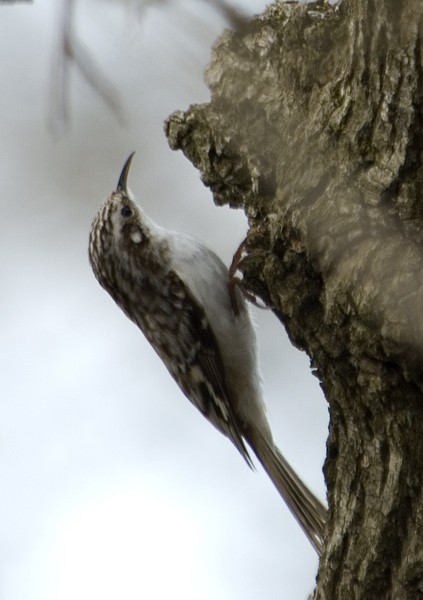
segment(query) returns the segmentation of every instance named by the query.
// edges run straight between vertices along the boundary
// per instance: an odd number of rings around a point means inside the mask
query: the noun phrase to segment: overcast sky
[[[136,149],[129,185],[146,212],[162,225],[194,234],[209,245],[228,263],[247,230],[243,213],[214,207],[211,194],[201,183],[197,172],[182,154],[170,151],[163,133],[163,120],[172,112],[209,99],[202,72],[209,59],[211,46],[225,25],[223,18],[201,0],[158,2],[137,19],[134,2],[80,0],[77,4],[77,36],[118,91],[125,119],[123,127],[77,72],[70,70],[70,125],[63,128],[52,112],[59,87],[53,77],[59,55],[61,0],[36,0],[31,4],[0,5],[1,121],[1,296],[2,369],[0,431],[0,600],[168,600],[303,600],[313,587],[317,556],[263,472],[251,472],[231,444],[215,431],[185,399],[143,337],[95,281],[86,258],[90,223],[101,201],[115,188],[123,162]],[[291,347],[282,326],[270,312],[255,311],[266,400],[277,444],[305,480],[323,500],[325,494],[322,474],[327,428],[327,408],[316,379],[310,374],[308,358]],[[252,0],[241,3],[258,13],[265,3]]]

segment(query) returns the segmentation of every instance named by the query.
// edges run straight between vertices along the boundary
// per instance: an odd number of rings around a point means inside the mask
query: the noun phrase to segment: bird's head
[[[93,221],[90,234],[89,249],[90,262],[98,279],[102,279],[102,272],[108,270],[105,263],[115,260],[125,260],[125,256],[129,258],[140,255],[144,251],[148,252],[151,239],[151,223],[145,216],[134,200],[133,196],[127,185],[128,175],[135,153],[134,151],[126,161],[121,172],[116,189],[106,200],[100,208]]]
[[[121,172],[116,189],[107,200],[102,210],[107,214],[107,219],[112,227],[112,234],[115,241],[120,245],[136,245],[146,241],[147,234],[145,218],[140,209],[135,202],[132,193],[128,187],[127,182],[130,169],[135,153],[133,151],[126,161]]]

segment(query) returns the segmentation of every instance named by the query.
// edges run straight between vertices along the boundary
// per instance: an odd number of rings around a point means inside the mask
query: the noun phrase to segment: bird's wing
[[[160,342],[157,338],[149,340],[153,345],[179,386],[187,397],[213,425],[230,439],[250,466],[252,465],[242,434],[238,420],[233,411],[225,380],[225,371],[217,341],[203,308],[175,271],[168,271],[167,284],[161,301],[168,306],[166,313],[172,312],[172,318],[162,319],[160,323]]]

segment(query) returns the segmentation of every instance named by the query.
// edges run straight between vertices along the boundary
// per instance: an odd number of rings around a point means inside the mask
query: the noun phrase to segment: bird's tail
[[[300,526],[317,552],[321,557],[323,547],[325,527],[327,516],[327,510],[301,480],[277,448],[269,443],[264,437],[260,436],[259,442],[251,445],[257,457]]]

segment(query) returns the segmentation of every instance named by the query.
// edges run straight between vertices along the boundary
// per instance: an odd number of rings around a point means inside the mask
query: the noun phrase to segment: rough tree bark
[[[423,127],[422,0],[345,0],[336,7],[321,1],[313,4],[276,3],[238,32],[226,32],[217,43],[206,76],[212,94],[211,103],[173,114],[166,123],[170,146],[182,150],[200,171],[203,180],[213,191],[215,202],[244,208],[249,219],[248,254],[242,264],[245,286],[263,298],[284,324],[293,343],[308,353],[330,406],[330,427],[325,468],[330,512],[325,553],[321,561],[314,598],[321,600],[399,600],[423,598],[423,171],[422,167]]]

